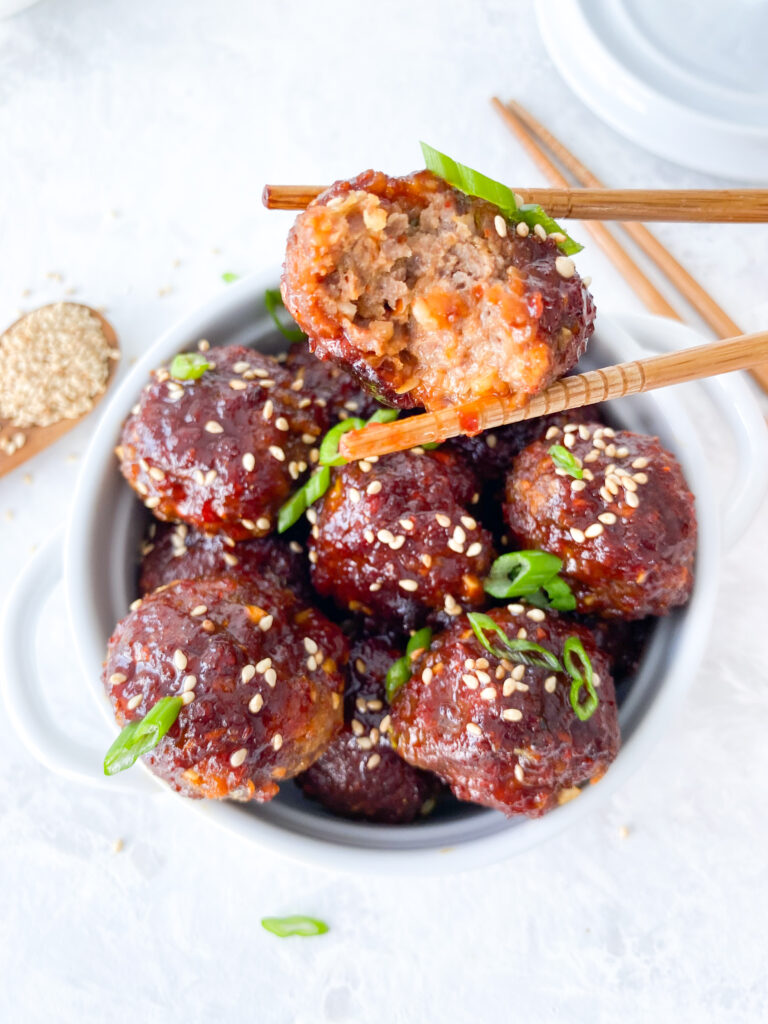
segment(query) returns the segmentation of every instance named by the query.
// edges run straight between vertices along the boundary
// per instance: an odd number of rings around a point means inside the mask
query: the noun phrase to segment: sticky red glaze
[[[306,556],[301,546],[293,542],[293,548],[288,542],[273,535],[235,543],[224,534],[209,535],[184,524],[151,523],[143,547],[138,591],[143,595],[159,587],[180,579],[198,579],[222,576],[260,581],[267,577],[274,579],[278,586],[285,587],[308,600],[310,593]]]
[[[408,452],[384,456],[374,463],[354,463],[335,470],[332,483],[317,512],[317,521],[309,541],[312,583],[320,594],[331,597],[342,607],[398,624],[402,628],[413,628],[423,623],[431,610],[450,606],[459,615],[461,606],[478,607],[486,603],[481,583],[493,559],[492,539],[466,509],[477,482],[457,456],[439,450],[423,454]],[[417,590],[404,589],[400,581],[415,581]],[[456,537],[464,540],[453,550],[447,545]],[[472,544],[480,544],[479,551],[468,554]],[[448,525],[441,524],[436,517],[446,518]]]
[[[561,436],[535,442],[518,455],[506,483],[505,518],[519,547],[544,549],[563,559],[563,572],[573,588],[581,612],[631,619],[664,614],[690,599],[697,531],[694,502],[677,461],[655,438],[624,431],[614,431],[592,422],[583,428],[589,439],[572,434],[576,439],[570,451],[584,463],[586,486],[580,490],[569,475],[559,475],[547,449],[565,439]],[[602,528],[599,536],[582,540],[570,530],[586,531],[597,522]],[[616,482],[615,468],[631,477],[627,487]],[[600,495],[607,478],[618,494]],[[615,515],[616,523],[601,523],[597,516]],[[638,505],[634,508],[630,494],[637,495]]]
[[[313,354],[306,343],[296,343],[290,345],[284,365],[297,381],[302,380],[302,393],[313,398],[316,415],[325,432],[339,420],[354,417],[369,418],[380,406],[372,395],[361,387],[354,377],[332,362],[322,360]]]
[[[500,810],[509,815],[539,816],[574,794],[568,790],[602,776],[619,751],[620,739],[614,688],[607,658],[599,651],[589,630],[559,618],[551,611],[542,622],[498,608],[489,613],[512,639],[524,628],[528,639],[540,644],[560,658],[568,635],[579,636],[599,678],[599,706],[586,722],[579,721],[570,703],[570,676],[543,668],[526,667],[520,681],[525,688],[503,696],[503,686],[515,664],[501,661],[481,647],[464,615],[433,640],[430,651],[417,660],[412,678],[394,699],[391,714],[393,736],[398,753],[413,765],[434,772],[446,782],[457,797]],[[513,708],[522,713],[519,721],[503,720],[502,711]],[[556,681],[554,692],[546,692],[545,680],[554,674]],[[475,690],[467,686],[466,678],[478,680]],[[432,670],[431,682],[424,682],[424,670]],[[477,660],[485,658],[488,667],[472,666]],[[478,726],[479,733],[467,732],[467,725]]]
[[[150,769],[185,796],[267,801],[277,793],[279,783],[306,769],[323,751],[342,724],[343,665],[347,656],[347,644],[339,628],[268,579],[260,583],[220,578],[201,581],[182,581],[148,596],[118,624],[109,644],[102,678],[120,726],[144,716],[161,697],[181,695],[186,677],[195,676],[194,700],[182,707],[178,719],[159,745],[145,757]],[[272,686],[265,667],[243,682],[242,670],[268,658],[277,676]],[[304,638],[317,643],[323,663],[310,667]],[[263,698],[263,707],[255,713],[248,706],[257,693]],[[244,747],[244,763],[233,766],[229,758]],[[186,665],[179,667],[173,658],[177,649],[185,655]],[[134,696],[142,697],[137,707],[127,708]],[[273,619],[268,629],[260,628],[268,615]]]
[[[322,433],[325,411],[315,405],[312,397],[292,388],[295,377],[274,359],[247,348],[231,346],[210,351],[209,357],[216,365],[197,380],[173,381],[166,368],[155,372],[141,394],[136,412],[126,420],[118,453],[123,475],[159,519],[180,519],[209,533],[224,532],[235,540],[268,534],[275,523],[277,510],[305,476],[315,439]],[[243,465],[243,455],[254,454],[255,466],[250,470]],[[209,422],[219,424],[223,432],[211,433],[205,428]],[[281,459],[270,453],[270,446],[282,452]]]
[[[515,325],[514,337],[528,344],[528,379],[521,393],[529,396],[564,374],[582,354],[594,326],[595,311],[593,301],[577,274],[565,280],[557,271],[554,262],[559,253],[554,241],[540,239],[533,234],[523,239],[512,230],[500,238],[494,223],[498,208],[489,203],[466,196],[426,170],[396,179],[370,169],[349,181],[337,181],[298,216],[288,238],[282,286],[285,305],[310,338],[310,345],[320,358],[333,360],[349,370],[382,401],[399,408],[439,408],[456,401],[466,401],[468,396],[420,384],[413,388],[410,368],[399,356],[373,359],[358,343],[360,331],[367,331],[367,323],[356,316],[354,326],[329,301],[325,282],[337,273],[334,232],[323,217],[323,207],[354,192],[363,190],[379,198],[385,210],[405,210],[412,225],[418,224],[420,214],[440,194],[457,219],[471,215],[479,233],[507,265],[511,283],[505,288],[497,284],[483,290],[478,284],[468,302],[456,292],[447,291],[440,326],[448,331],[461,314],[456,304],[510,307],[510,323]],[[474,393],[509,395],[509,384],[488,381]],[[448,276],[439,280],[430,296],[433,316],[440,287],[451,288]],[[422,272],[415,260],[405,265],[404,277]],[[403,310],[395,308],[388,315],[390,322],[402,317]],[[361,227],[361,245],[369,240]],[[478,428],[470,423],[465,429],[471,433]],[[453,268],[442,268],[446,276]]]
[[[441,784],[435,777],[408,764],[392,750],[387,734],[381,731],[382,720],[387,728],[389,711],[385,688],[385,677],[393,661],[404,652],[384,636],[358,640],[351,648],[344,699],[345,727],[320,758],[295,781],[305,793],[333,812],[342,816],[392,824],[411,822],[429,811]],[[358,734],[351,728],[354,721]]]

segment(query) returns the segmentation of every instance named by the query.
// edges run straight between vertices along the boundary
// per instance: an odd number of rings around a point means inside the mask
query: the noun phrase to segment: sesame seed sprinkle
[[[183,679],[182,684],[182,691],[187,692],[193,690],[197,684],[197,678],[194,674],[189,674]]]
[[[244,762],[247,756],[247,748],[241,747],[230,755],[230,765],[234,768],[240,767]]]
[[[522,713],[519,709],[513,708],[506,708],[502,713],[502,718],[506,721],[516,722],[522,720]]]
[[[537,608],[533,608],[526,611],[526,616],[533,621],[541,622],[545,620],[546,616],[545,612],[541,609]]]
[[[223,433],[223,428],[217,421],[209,420],[205,425],[205,431],[209,433],[215,434],[219,434]]]
[[[276,685],[277,680],[277,676],[276,672],[274,668],[268,668],[264,674],[264,679],[267,684],[272,688]]]
[[[516,764],[513,772],[514,776],[517,781],[522,783],[524,780],[524,772],[520,764]]]
[[[276,445],[270,445],[268,449],[269,452],[277,461],[284,462],[286,457],[283,449]]]
[[[482,729],[477,724],[473,722],[469,722],[466,726],[466,732],[471,735],[477,736],[482,735]]]
[[[639,505],[639,498],[637,494],[633,492],[630,492],[625,495],[625,500],[626,504],[632,508],[637,508]]]
[[[118,685],[123,683],[127,681],[127,676],[123,673],[114,673],[110,676],[109,681],[111,685]]]
[[[443,527],[446,528],[451,525],[451,521],[449,517],[441,513],[436,513],[435,518],[438,524]]]
[[[483,548],[481,542],[473,542],[466,551],[466,555],[471,558],[478,556],[482,553]]]
[[[544,683],[544,687],[547,693],[552,693],[555,691],[557,683],[557,679],[555,675],[550,675],[545,679]]]
[[[262,709],[264,702],[262,695],[258,693],[249,700],[248,708],[251,713],[256,714]]]
[[[260,629],[264,632],[267,632],[271,627],[273,623],[273,617],[271,614],[267,614],[260,619],[258,624]]]
[[[583,531],[575,527],[571,527],[569,532],[573,540],[578,543],[583,543],[585,539],[585,535]]]
[[[243,455],[242,460],[242,464],[244,468],[247,472],[251,472],[255,467],[255,457],[253,453],[248,452]]]
[[[401,579],[398,584],[402,589],[408,592],[414,592],[418,590],[418,582],[413,580]]]
[[[241,671],[241,679],[243,683],[247,683],[252,680],[256,673],[256,669],[254,665],[248,663]]]
[[[603,533],[603,525],[598,522],[590,525],[584,532],[585,538],[592,539],[598,537]]]
[[[376,768],[379,764],[381,760],[381,757],[379,753],[373,753],[368,759],[366,763],[366,769],[371,770]]]
[[[181,671],[185,670],[188,662],[187,656],[179,649],[175,649],[173,657],[173,661],[176,668]]]
[[[133,710],[138,707],[141,703],[143,698],[143,694],[138,694],[129,699],[126,706],[128,710]]]

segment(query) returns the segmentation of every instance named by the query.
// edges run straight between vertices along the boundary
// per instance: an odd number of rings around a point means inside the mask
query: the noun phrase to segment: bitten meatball
[[[385,688],[386,673],[402,652],[387,637],[373,637],[360,640],[351,647],[344,698],[345,727],[320,758],[296,781],[305,793],[336,814],[389,824],[408,823],[429,812],[441,785],[435,777],[408,764],[392,750],[386,731],[389,721],[389,709]]]
[[[309,541],[312,583],[320,594],[332,597],[339,606],[410,628],[423,624],[430,611],[444,610],[451,615],[459,615],[463,607],[478,607],[484,603],[482,580],[489,570],[493,555],[491,535],[469,514],[467,503],[475,492],[476,480],[457,456],[439,450],[428,453],[405,452],[347,465],[336,470],[330,488],[317,511],[309,510],[314,524]]]
[[[272,535],[236,543],[224,534],[208,535],[184,523],[173,524],[151,523],[141,550],[142,556],[139,581],[139,592],[143,595],[171,582],[181,579],[198,579],[229,575],[236,578],[261,580],[267,576],[280,585],[307,599],[311,594],[304,548],[295,541],[288,542]]]
[[[524,237],[491,204],[459,192],[428,171],[397,179],[369,170],[351,181],[338,181],[299,214],[288,239],[282,284],[285,305],[308,336],[313,351],[348,368],[382,400],[396,407],[434,409],[491,395],[519,397],[520,404],[573,367],[593,330],[594,306],[569,257],[560,257],[554,240],[531,233]]]
[[[339,420],[354,416],[367,419],[380,407],[372,395],[361,387],[355,378],[334,363],[321,360],[311,352],[307,343],[297,342],[290,346],[284,364],[294,378],[294,388],[301,382],[301,393],[312,398],[315,418],[322,424],[324,430],[330,429]]]
[[[141,599],[118,625],[109,642],[103,680],[119,725],[144,717],[161,697],[181,695],[185,702],[171,730],[145,758],[150,769],[184,796],[269,801],[277,792],[279,783],[305,770],[323,751],[342,724],[343,665],[348,650],[342,632],[322,615],[270,581],[220,579],[181,581]]]
[[[578,611],[628,619],[662,615],[688,601],[692,588],[697,529],[693,498],[677,461],[655,438],[590,423],[564,432],[552,426],[545,440],[533,443],[517,456],[506,483],[505,519],[520,548],[536,548],[551,552],[563,560],[563,574],[575,593]],[[556,466],[548,451],[553,443],[566,447],[583,468],[583,479],[577,479]]]
[[[526,638],[544,647],[561,660],[567,637],[577,636],[592,663],[598,706],[586,721],[579,720],[570,701],[571,679],[566,673],[542,667],[530,667],[516,662],[513,654],[503,660],[483,649],[464,615],[433,640],[430,650],[416,662],[412,677],[394,699],[391,712],[391,727],[396,751],[412,765],[437,773],[459,799],[476,802],[512,814],[539,816],[575,794],[572,789],[588,781],[598,781],[618,753],[620,738],[614,689],[607,659],[600,653],[589,630],[540,610],[519,604],[491,611],[490,616],[510,638]]]
[[[155,372],[125,424],[118,452],[123,476],[160,520],[180,519],[208,533],[223,532],[235,540],[268,534],[274,527],[277,511],[310,466],[312,449],[323,428],[324,410],[316,406],[311,396],[291,388],[295,377],[272,357],[238,346],[210,350],[211,367],[196,380],[176,380],[165,367]]]

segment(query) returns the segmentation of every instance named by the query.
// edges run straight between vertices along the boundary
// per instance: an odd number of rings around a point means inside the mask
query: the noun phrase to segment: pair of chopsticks
[[[519,397],[489,397],[387,424],[374,424],[341,436],[340,453],[351,461],[440,441],[464,433],[470,421],[476,433],[514,422],[749,367],[758,381],[768,391],[768,372],[758,364],[768,362],[768,330],[745,336],[729,317],[647,229],[636,222],[621,225],[719,335],[726,340],[572,376],[557,382],[521,407]],[[526,202],[540,203],[552,217],[577,217],[588,222],[586,226],[653,313],[682,319],[600,220],[650,220],[743,222],[768,220],[768,190],[608,190],[579,160],[517,103],[503,104],[495,97],[492,103],[555,187],[551,189],[514,188]],[[324,189],[320,186],[265,186],[263,194],[264,205],[271,209],[302,210]],[[574,190],[534,136],[538,136],[585,188]]]

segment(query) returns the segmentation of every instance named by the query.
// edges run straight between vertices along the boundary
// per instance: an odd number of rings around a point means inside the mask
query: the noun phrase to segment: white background
[[[204,824],[176,797],[107,794],[60,780],[33,762],[14,736],[0,706],[0,1022],[109,1021],[422,1022],[527,1021],[759,1021],[768,1018],[765,923],[768,918],[768,779],[764,507],[760,519],[729,555],[704,666],[682,711],[647,763],[604,809],[553,841],[506,864],[460,876],[418,880],[358,878],[291,866]],[[543,51],[529,2],[267,2],[183,0],[48,0],[0,25],[0,322],[76,288],[76,299],[105,307],[124,345],[123,371],[172,321],[222,288],[221,272],[245,273],[278,262],[291,215],[263,211],[259,195],[264,182],[327,182],[372,166],[397,174],[418,167],[420,137],[510,183],[542,182],[487,104],[493,92],[521,98],[611,185],[673,186],[721,184],[650,157],[603,126],[570,94]],[[65,519],[78,460],[98,420],[92,418],[39,458],[0,481],[0,578],[4,592],[37,546]],[[747,330],[768,324],[768,229],[752,227],[660,226],[657,233]],[[55,706],[76,736],[104,730],[79,680],[60,593],[44,609],[43,666]],[[593,247],[578,258],[602,309],[639,309],[633,295]],[[262,914],[314,913],[332,926],[322,939],[280,941],[260,929]],[[730,463],[726,439],[710,425],[707,439],[718,466]]]

